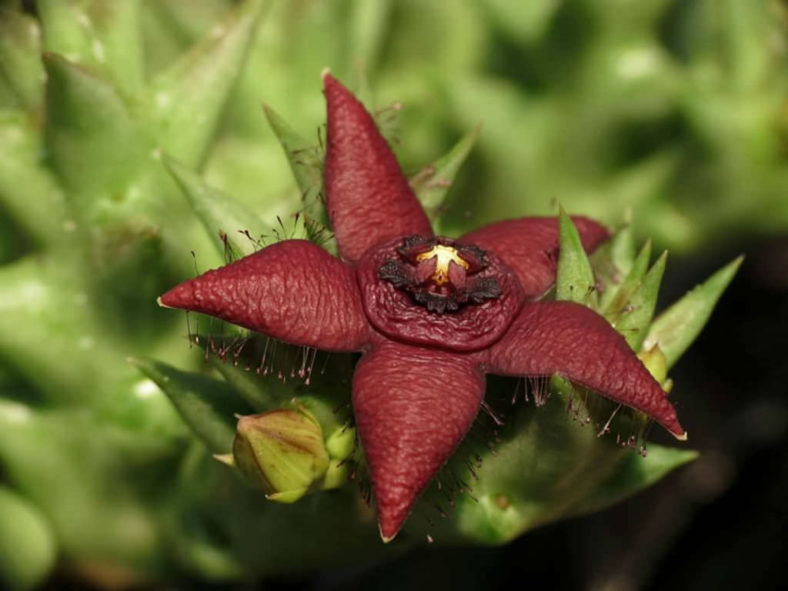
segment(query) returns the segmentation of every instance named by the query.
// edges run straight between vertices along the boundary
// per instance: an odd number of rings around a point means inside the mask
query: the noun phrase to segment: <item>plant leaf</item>
[[[425,527],[419,523],[417,510],[405,530],[424,530],[443,542],[456,539],[488,544],[498,544],[511,540],[525,532],[565,514],[566,510],[580,502],[607,478],[622,450],[609,441],[600,441],[594,428],[570,420],[567,415],[567,402],[571,398],[558,391],[540,401],[540,408],[520,403],[506,418],[505,424],[497,428],[499,434],[491,455],[483,439],[476,449],[461,449],[450,466],[461,486],[470,489],[471,493],[457,496],[452,520],[443,520]],[[446,496],[433,488],[429,493],[437,503],[444,504]],[[474,457],[474,452],[484,459],[482,463],[469,469],[467,460]],[[488,380],[488,400],[492,389],[494,398],[498,380]],[[511,394],[504,396],[506,405]]]
[[[617,314],[624,308],[634,292],[637,289],[648,269],[651,253],[651,241],[649,240],[641,249],[636,258],[632,261],[623,281],[607,290],[603,294],[600,305],[606,315]]]
[[[433,220],[440,216],[442,206],[448,191],[462,165],[466,160],[479,136],[481,126],[478,126],[462,138],[451,148],[449,152],[415,175],[410,181],[412,187],[430,219]]]
[[[708,320],[718,300],[736,273],[745,257],[739,256],[730,263],[716,272],[703,283],[691,290],[664,312],[660,314],[652,324],[643,345],[646,350],[658,344],[666,358],[668,369],[676,362],[696,338]]]
[[[192,527],[181,533],[173,542],[176,546],[178,556],[188,567],[205,576],[217,580],[238,580],[244,578],[244,570],[237,557],[233,555],[232,550],[205,538],[209,537],[197,528]]]
[[[600,297],[600,309],[604,309],[629,272],[635,258],[634,234],[630,225],[626,224],[618,229],[609,240],[601,245],[589,256],[597,283],[603,287],[603,291]]]
[[[46,518],[37,507],[8,487],[0,485],[0,581],[12,589],[36,589],[53,569],[57,556],[57,545],[54,534]]]
[[[305,214],[303,220],[308,239],[314,243],[322,247],[332,254],[338,257],[338,249],[335,237],[328,226],[313,218]]]
[[[509,37],[515,39],[524,46],[535,44],[549,27],[557,10],[561,5],[551,0],[531,0],[527,2],[508,2],[504,0],[490,0],[484,4],[485,10],[489,11],[497,26]]]
[[[283,383],[274,376],[263,376],[258,374],[255,367],[247,370],[243,367],[237,366],[230,360],[223,360],[215,356],[209,356],[209,362],[249,405],[256,412],[264,412],[278,408],[295,395],[295,382]]]
[[[386,38],[386,29],[391,11],[391,0],[379,0],[375,2],[354,2],[350,17],[352,24],[350,32],[350,39],[353,50],[351,54],[363,67],[374,71],[380,49]],[[366,98],[363,94],[356,93],[362,101]]]
[[[63,237],[65,227],[74,221],[70,220],[66,210],[64,197],[55,177],[47,167],[42,164],[40,154],[42,149],[41,142],[34,124],[21,112],[0,114],[0,144],[8,154],[13,154],[13,158],[7,157],[0,158],[0,200],[14,220],[22,224],[27,234],[34,238],[38,245],[47,245]],[[35,195],[35,199],[31,199],[30,195]]]
[[[196,167],[201,163],[211,142],[225,104],[244,65],[264,4],[263,0],[246,0],[222,23],[173,66],[155,79],[150,88],[150,103],[154,111],[152,131],[166,151],[183,161],[187,166]]]
[[[181,371],[163,363],[142,358],[134,358],[129,360],[133,364],[145,375],[158,385],[161,390],[168,396],[186,423],[213,453],[227,453],[232,447],[235,431],[235,414],[248,414],[250,410],[239,397],[237,392],[226,383],[206,376]]]
[[[608,478],[588,497],[571,511],[571,515],[584,515],[601,510],[633,495],[657,482],[670,472],[679,467],[695,460],[699,456],[698,451],[665,447],[660,445],[649,443],[647,455],[643,457],[633,451],[624,454],[614,473]]]
[[[110,2],[100,0],[44,0],[36,5],[43,24],[46,51],[64,55],[69,60],[101,72],[119,88],[131,94],[141,90],[144,82],[143,57],[139,17],[139,1],[121,0]]]
[[[587,255],[584,249],[577,229],[569,216],[561,209],[559,215],[559,251],[556,278],[556,299],[572,301],[585,304],[595,309],[597,304],[597,296],[592,268]]]
[[[624,275],[628,274],[634,262],[636,256],[634,232],[630,223],[626,223],[615,235],[610,242],[610,257],[612,262],[618,269],[620,273]]]
[[[85,25],[85,19],[80,20],[76,3],[62,0],[42,0],[36,3],[37,12],[42,25],[43,43],[46,52],[60,54],[70,61],[79,63],[83,65],[95,65],[95,56],[92,51],[90,35]]]
[[[29,407],[0,400],[0,458],[4,471],[4,477],[45,513],[57,534],[57,541],[66,556],[99,556],[116,564],[133,562],[143,568],[152,560],[161,560],[162,547],[158,542],[157,529],[161,513],[154,514],[139,496],[137,485],[151,476],[151,468],[176,455],[179,446],[138,430],[125,429],[98,417],[101,412],[98,408],[79,408],[37,411]]]
[[[205,343],[212,339],[215,345],[210,348],[223,352],[219,355],[211,355],[208,360],[224,378],[256,411],[261,412],[288,407],[298,408],[303,407],[312,413],[325,431],[327,438],[336,430],[346,427],[349,417],[341,409],[348,404],[350,396],[348,377],[352,374],[353,360],[351,355],[319,353],[315,350],[286,344],[267,337],[245,339],[242,344],[230,338],[199,336],[199,341]],[[323,369],[316,372],[315,367]]]
[[[315,142],[311,142],[301,136],[277,113],[269,105],[263,105],[265,115],[285,154],[298,187],[304,204],[304,212],[311,217],[322,220],[325,216],[323,204],[319,198],[323,184],[323,156],[319,147]]]
[[[0,357],[23,376],[44,398],[48,406],[83,404],[104,392],[110,383],[114,385],[125,375],[123,369],[126,364],[118,359],[118,352],[109,342],[99,347],[92,346],[100,339],[102,331],[91,316],[92,308],[76,284],[80,277],[79,261],[63,257],[29,256],[0,267]],[[41,372],[42,346],[46,343],[47,372]]]
[[[277,113],[269,105],[263,105],[265,115],[285,154],[300,192],[303,209],[299,219],[304,227],[304,237],[321,246],[336,256],[338,251],[335,237],[327,226],[328,220],[324,203],[321,196],[323,188],[323,153],[321,147],[305,139],[299,134]]]
[[[260,248],[266,228],[258,216],[244,205],[228,195],[206,184],[199,175],[176,160],[165,155],[163,159],[164,164],[181,189],[221,256],[227,256],[227,246],[238,256],[245,256],[251,254]]]
[[[625,306],[618,315],[614,323],[615,328],[623,335],[632,349],[638,351],[644,339],[655,310],[659,289],[664,271],[668,252],[664,252],[645,276],[627,302]]]
[[[135,176],[146,155],[146,143],[135,122],[113,86],[86,70],[55,54],[45,54],[44,63],[48,77],[46,100],[47,116],[45,134],[47,150],[55,169],[68,187],[81,197],[89,199],[88,204],[97,194],[114,195],[120,193]]]
[[[23,106],[30,110],[40,107],[43,88],[44,73],[40,58],[41,48],[39,27],[35,20],[23,14],[9,9],[0,10],[0,73],[4,74]]]
[[[85,4],[79,15],[81,22],[88,23],[92,36],[91,49],[96,58],[115,84],[128,93],[135,93],[142,90],[144,83],[144,65],[140,18],[139,19],[140,2],[132,0],[117,0],[113,2],[102,0],[92,0]]]

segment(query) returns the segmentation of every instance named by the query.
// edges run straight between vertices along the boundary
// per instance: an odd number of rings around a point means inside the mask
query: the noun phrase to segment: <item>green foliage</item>
[[[594,275],[587,254],[583,248],[579,234],[572,221],[563,209],[559,212],[559,241],[560,245],[556,278],[556,299],[572,301],[585,304],[595,309],[598,302]]]
[[[625,499],[634,493],[653,484],[678,467],[695,460],[698,456],[696,451],[670,448],[650,443],[648,450],[648,455],[642,458],[635,454],[628,454],[624,455],[612,474],[588,497],[573,510],[578,516],[601,510]]]
[[[214,453],[222,453],[231,448],[235,430],[234,415],[250,412],[232,388],[224,382],[196,374],[180,371],[163,363],[142,359],[130,360],[167,395],[190,428],[205,444]]]
[[[41,52],[39,29],[35,20],[19,12],[0,8],[0,69],[7,80],[10,88],[19,102],[24,108],[33,109],[37,108],[43,96],[42,83],[44,79],[44,74],[39,57]]]
[[[649,347],[658,344],[667,358],[668,366],[672,366],[696,338],[702,328],[708,320],[715,305],[743,262],[742,255],[717,272],[700,285],[696,287],[657,318],[649,330],[645,345]]]
[[[518,403],[502,425],[496,455],[469,442],[455,457],[451,474],[472,485],[477,502],[458,492],[451,518],[431,527],[431,502],[445,493],[432,489],[395,548],[379,544],[372,513],[347,480],[350,468],[364,477],[347,404],[353,356],[306,359],[307,351],[250,339],[241,331],[217,336],[192,317],[202,341],[190,349],[183,317],[155,306],[155,297],[179,281],[278,238],[300,236],[334,249],[321,198],[323,104],[318,75],[325,66],[357,88],[396,148],[422,202],[444,234],[458,234],[496,218],[555,212],[555,197],[569,210],[616,223],[627,208],[634,210],[638,233],[628,224],[588,261],[570,221],[562,212],[557,297],[581,300],[604,314],[643,357],[660,350],[669,369],[697,336],[741,261],[732,262],[651,322],[665,258],[651,264],[651,244],[636,254],[637,235],[653,233],[656,245],[686,250],[747,231],[783,231],[787,226],[784,98],[788,79],[780,46],[762,41],[786,30],[770,3],[691,1],[371,2],[173,1],[38,0],[33,16],[16,0],[0,2],[0,427],[0,584],[15,588],[35,587],[58,559],[99,586],[139,584],[180,573],[211,580],[248,578],[389,556],[432,533],[438,543],[501,543],[547,522],[596,510],[629,496],[695,456],[649,444],[645,459],[597,433],[596,425],[612,418],[616,433],[638,435],[642,422],[569,383],[555,380],[542,408]],[[279,409],[305,408],[320,423],[329,460],[323,488],[290,506],[272,504],[209,455],[231,451],[236,414]],[[497,381],[489,389],[492,404],[510,399],[512,382]],[[309,384],[288,374],[313,364]],[[482,468],[468,468],[465,459],[482,456]]]
[[[648,269],[652,249],[651,242],[647,241],[633,260],[629,259],[626,266],[613,262],[611,266],[616,269],[620,268],[620,276],[610,277],[605,284],[605,289],[602,295],[601,304],[606,315],[614,315],[620,313],[642,281]],[[628,228],[618,233],[623,234],[625,232],[631,235]],[[618,234],[613,239],[613,243],[617,242]],[[634,252],[634,245],[631,250]],[[623,282],[620,277],[624,277]]]
[[[76,199],[94,199],[97,193],[104,192],[113,194],[123,190],[138,170],[145,155],[145,143],[138,126],[114,86],[77,65],[56,54],[45,54],[44,61],[47,76],[45,145],[53,167]]]
[[[478,138],[481,129],[478,125],[474,130],[462,137],[446,154],[423,169],[411,179],[411,184],[422,205],[430,218],[434,223],[439,221],[442,215],[442,211],[449,189],[452,185],[457,174],[473,148]]]
[[[198,175],[177,161],[165,156],[164,163],[188,200],[191,208],[203,225],[209,236],[213,238],[221,256],[228,256],[228,251],[235,256],[245,256],[254,252],[259,248],[267,229],[250,208],[221,192],[206,185]]]
[[[639,350],[652,319],[656,305],[660,284],[665,268],[667,254],[665,251],[643,277],[629,298],[624,308],[618,312],[619,318],[613,320],[614,325],[625,337],[631,348]]]
[[[0,486],[0,580],[5,581],[11,589],[29,589],[37,587],[47,576],[54,564],[57,553],[57,548],[53,533],[45,517],[27,500],[8,488]]]

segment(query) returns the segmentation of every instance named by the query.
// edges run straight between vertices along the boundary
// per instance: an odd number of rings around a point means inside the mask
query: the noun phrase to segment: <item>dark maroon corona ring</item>
[[[326,205],[342,258],[336,258],[311,242],[296,240],[281,241],[241,260],[178,285],[160,298],[162,305],[209,314],[287,342],[332,351],[358,351],[364,354],[355,371],[352,400],[358,431],[370,471],[382,538],[387,542],[397,534],[423,489],[469,430],[483,401],[486,373],[516,376],[548,376],[556,372],[610,399],[646,413],[679,439],[686,436],[666,395],[619,334],[603,318],[582,305],[566,302],[536,302],[554,284],[559,227],[555,218],[523,218],[494,223],[454,240],[435,236],[425,214],[389,148],[361,103],[328,73],[323,78],[327,105],[327,145],[325,165]],[[585,249],[591,251],[608,238],[607,229],[590,219],[575,217]]]
[[[502,336],[522,306],[524,295],[519,282],[508,266],[495,256],[472,246],[463,246],[447,239],[417,236],[393,239],[368,250],[357,265],[357,277],[367,318],[378,331],[390,338],[412,344],[446,348],[456,351],[474,351],[490,345]]]

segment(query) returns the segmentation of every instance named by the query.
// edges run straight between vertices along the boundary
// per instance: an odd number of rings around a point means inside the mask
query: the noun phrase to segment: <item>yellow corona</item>
[[[416,258],[417,262],[421,262],[433,258],[437,258],[435,270],[431,278],[435,285],[441,286],[449,282],[449,266],[452,261],[467,270],[469,267],[469,263],[460,257],[456,249],[452,247],[438,244],[428,251],[420,254]]]

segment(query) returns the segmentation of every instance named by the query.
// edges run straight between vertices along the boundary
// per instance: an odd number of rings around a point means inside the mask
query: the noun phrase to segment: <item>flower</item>
[[[180,284],[160,297],[161,305],[205,313],[289,343],[327,350],[362,353],[353,378],[352,402],[359,435],[369,468],[382,539],[389,542],[401,528],[418,496],[465,435],[476,417],[484,396],[486,373],[514,376],[547,376],[558,373],[613,400],[646,413],[679,439],[687,438],[665,393],[624,340],[599,314],[573,302],[538,301],[554,283],[558,245],[558,220],[551,218],[522,218],[493,223],[455,239],[435,236],[429,221],[385,141],[362,104],[329,73],[323,77],[327,106],[327,144],[325,162],[326,207],[338,243],[339,259],[311,242],[296,239],[278,242],[240,260]],[[591,220],[576,216],[575,222],[586,250],[592,250],[609,237],[606,228]]]

